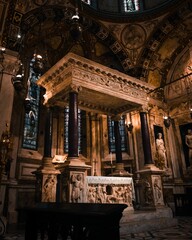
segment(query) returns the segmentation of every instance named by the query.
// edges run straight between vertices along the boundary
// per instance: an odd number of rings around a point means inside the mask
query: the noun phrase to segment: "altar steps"
[[[120,229],[121,233],[132,233],[145,232],[153,230],[158,230],[164,228],[176,226],[178,223],[177,219],[173,217],[173,215],[172,210],[168,207],[161,207],[163,208],[158,208],[155,210],[145,210],[147,211],[141,210],[129,210],[125,209],[123,213],[123,217],[121,218],[120,225]]]

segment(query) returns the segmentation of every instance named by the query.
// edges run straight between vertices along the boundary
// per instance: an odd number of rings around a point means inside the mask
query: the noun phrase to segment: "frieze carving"
[[[57,181],[56,179],[56,175],[49,174],[45,179],[42,187],[42,202],[55,202],[56,198],[56,185]]]
[[[90,81],[94,81],[103,84],[107,85],[112,81],[120,87],[122,85],[128,85],[138,90],[146,92],[153,90],[152,86],[146,83],[136,79],[132,79],[131,77],[125,75],[125,74],[118,72],[118,74],[116,70],[109,69],[106,67],[96,63],[93,63],[91,60],[85,59],[72,53],[69,53],[55,65],[55,68],[51,68],[48,72],[41,77],[38,82],[41,85],[45,87],[51,81],[55,81],[55,77],[59,75],[61,72],[66,71],[67,68],[72,65],[73,69],[70,68],[68,71],[73,73],[73,76],[77,76],[80,72],[81,74],[81,78],[86,78],[86,80]]]
[[[152,183],[153,187],[154,203],[156,205],[164,205],[163,196],[163,191],[161,177],[162,176],[156,175],[153,176],[152,174]]]
[[[97,85],[101,85],[111,89],[115,89],[115,91],[117,91],[125,93],[129,93],[129,97],[130,96],[143,99],[145,99],[146,101],[147,95],[144,88],[143,87],[133,83],[133,82],[128,81],[127,83],[125,79],[116,78],[118,77],[107,76],[107,75],[103,77],[97,74],[97,75],[91,72],[85,72],[81,70],[77,69],[76,68],[73,72],[73,77],[79,78],[91,83],[96,83]]]
[[[144,200],[146,205],[152,205],[153,203],[153,193],[151,184],[149,180],[150,179],[145,178],[143,179],[142,180],[143,188]]]
[[[84,175],[81,173],[74,173],[73,175],[72,173],[71,180],[71,196],[70,198],[71,202],[75,203],[79,203],[83,201],[83,197],[82,195],[84,187]]]
[[[111,108],[110,113],[117,114],[144,104],[147,100],[148,93],[154,89],[150,84],[141,81],[137,79],[117,71],[101,65],[90,60],[76,55],[72,53],[69,53],[63,58],[43,75],[36,83],[46,89],[46,93],[44,96],[45,99],[44,104],[52,102],[57,99],[57,104],[62,104],[62,100],[65,94],[68,94],[71,90],[71,85],[81,86],[84,94],[82,94],[79,100],[82,107],[86,107],[86,104],[93,104],[92,109],[103,111],[101,102],[93,103],[90,99],[86,99],[86,92],[92,91],[96,95],[97,91],[101,93],[103,98],[105,93],[106,95],[105,99],[111,96],[115,96],[123,101],[117,107],[111,106],[106,104],[104,107]],[[124,100],[125,104],[122,104]],[[60,99],[57,97],[60,96]]]
[[[89,176],[86,178],[87,182],[87,202],[90,203],[112,203],[110,204],[117,203],[124,203],[128,205],[128,207],[132,207],[133,202],[135,198],[134,187],[132,178],[114,177],[106,177],[98,176],[100,177],[94,176]]]

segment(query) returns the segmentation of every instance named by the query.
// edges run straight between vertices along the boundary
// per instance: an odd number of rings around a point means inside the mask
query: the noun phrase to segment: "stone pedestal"
[[[43,159],[43,163],[41,167],[36,171],[34,173],[36,176],[36,202],[56,202],[56,197],[57,179],[57,175],[60,174],[60,171],[55,169],[54,165],[52,163],[52,158],[46,157],[44,158]]]
[[[163,207],[165,206],[164,202],[163,193],[162,179],[161,176],[165,172],[156,167],[152,164],[147,164],[143,169],[137,172],[138,173],[140,174],[140,192],[140,199],[141,207],[147,209],[154,209],[158,207]]]
[[[65,163],[58,166],[58,170],[61,172],[60,185],[60,201],[70,203],[70,202],[75,203],[87,202],[86,201],[86,182],[87,170],[91,168],[91,166],[85,164],[85,162],[81,160],[77,157],[78,158],[72,157],[68,157],[67,161]]]

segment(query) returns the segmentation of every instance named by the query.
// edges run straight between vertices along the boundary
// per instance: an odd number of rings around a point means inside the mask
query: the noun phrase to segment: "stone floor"
[[[164,240],[168,239],[173,240],[192,240],[192,217],[178,217],[178,225],[174,227],[170,228],[165,228],[160,230],[143,232],[143,233],[131,233],[126,234],[126,232],[122,233],[121,234],[121,240],[130,240],[128,239],[137,240],[147,240],[151,239]],[[18,230],[10,231],[8,229],[6,235],[1,239],[6,240],[24,240],[24,231],[22,230]]]

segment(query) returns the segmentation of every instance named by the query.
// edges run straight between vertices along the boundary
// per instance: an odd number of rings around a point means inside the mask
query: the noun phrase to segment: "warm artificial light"
[[[171,118],[169,116],[165,116],[163,117],[164,119],[164,124],[166,128],[169,128],[171,123]]]
[[[131,122],[127,122],[126,126],[127,130],[127,131],[131,133],[133,129],[133,126]]]

